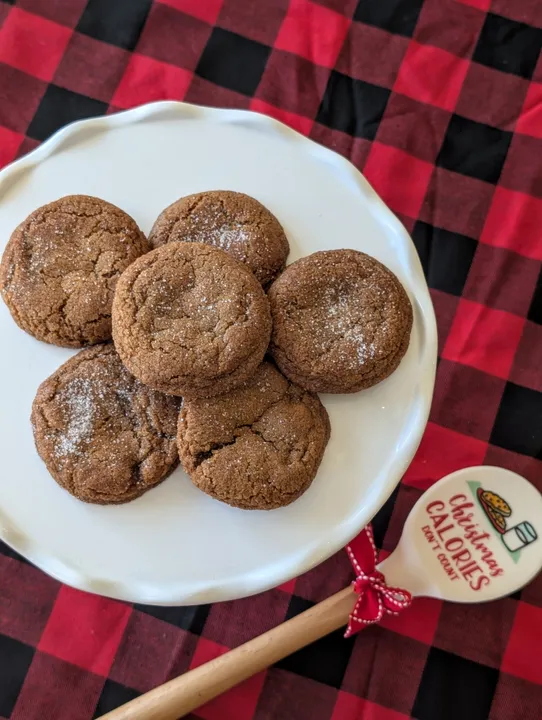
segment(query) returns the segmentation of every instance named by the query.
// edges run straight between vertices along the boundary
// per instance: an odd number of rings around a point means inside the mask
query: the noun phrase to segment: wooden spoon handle
[[[353,608],[356,596],[352,588],[348,587],[304,612],[273,629],[195,669],[158,687],[103,716],[101,720],[176,720],[274,663],[339,628],[347,624],[349,615]]]

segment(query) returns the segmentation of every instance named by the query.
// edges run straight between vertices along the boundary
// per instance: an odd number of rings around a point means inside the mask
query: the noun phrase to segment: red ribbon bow
[[[412,595],[407,590],[387,586],[384,575],[376,569],[378,554],[370,524],[348,545],[346,549],[356,574],[356,579],[353,584],[354,590],[359,595],[353,610],[350,615],[345,637],[349,637],[358,632],[365,626],[380,622],[385,613],[395,615],[409,607],[412,601]]]

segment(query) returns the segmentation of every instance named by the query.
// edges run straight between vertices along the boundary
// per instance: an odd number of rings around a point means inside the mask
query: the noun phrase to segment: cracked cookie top
[[[395,275],[377,260],[359,251],[345,249],[314,253],[290,265],[274,283],[268,293],[273,319],[273,329],[270,351],[282,372],[294,382],[314,392],[347,393],[367,388],[381,381],[396,369],[408,347],[413,318],[411,304],[405,291]]]
[[[289,251],[289,244],[282,227],[276,217],[259,202],[246,194],[230,191],[209,191],[183,197],[166,208],[156,220],[149,237],[152,246],[157,247],[169,242],[180,241],[204,243],[224,250],[238,260],[246,263],[265,288],[283,268]]]
[[[221,250],[203,244],[175,242],[159,247],[134,262],[124,273],[118,283],[113,304],[113,338],[121,358],[130,371],[144,383],[159,390],[176,395],[199,397],[213,396],[237,386],[252,374],[263,358],[270,339],[271,319],[268,300],[261,286],[247,267]]]
[[[263,362],[252,377],[241,386],[225,395],[209,399],[186,400],[179,417],[178,444],[182,465],[196,486],[214,498],[236,507],[247,509],[272,509],[287,505],[296,499],[308,488],[315,476],[330,435],[330,426],[327,413],[317,395],[306,391],[288,381],[271,362]]]
[[[7,245],[0,266],[0,291],[15,321],[21,328],[40,340],[60,346],[79,347],[111,339],[111,308],[115,286],[120,275],[131,262],[150,249],[150,245],[132,218],[117,207],[98,198],[80,195],[65,197],[37,209],[15,229]]]
[[[125,369],[112,344],[84,349],[65,363],[40,386],[33,404],[32,419],[36,448],[54,479],[74,496],[86,502],[105,504],[126,502],[139,496],[162,480],[177,464],[176,434],[179,400],[146,388]]]

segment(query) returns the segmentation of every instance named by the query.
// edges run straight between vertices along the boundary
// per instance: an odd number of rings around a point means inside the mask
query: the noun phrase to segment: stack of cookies
[[[82,501],[105,504],[128,502],[160,483],[175,468],[179,459],[194,484],[208,495],[241,509],[271,509],[290,504],[309,487],[318,469],[330,435],[329,417],[316,393],[353,393],[375,385],[396,369],[409,344],[413,312],[406,293],[394,274],[373,258],[354,250],[319,251],[284,268],[290,246],[280,222],[257,200],[238,192],[212,191],[184,197],[166,208],[157,219],[147,239],[127,213],[102,200],[85,196],[67,196],[33,212],[11,235],[0,266],[0,291],[17,325],[40,340],[62,346],[84,348],[41,384],[33,404],[32,422],[37,450],[56,482]]]

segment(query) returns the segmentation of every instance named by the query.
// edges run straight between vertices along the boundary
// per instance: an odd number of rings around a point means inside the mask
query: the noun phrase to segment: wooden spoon
[[[457,602],[483,602],[511,594],[529,582],[542,569],[542,497],[535,487],[519,475],[499,468],[484,466],[461,470],[436,482],[418,501],[406,521],[402,537],[395,551],[378,566],[389,585],[408,589],[413,596],[426,596]],[[101,720],[176,720],[281,659],[347,624],[358,597],[351,586],[258,637],[104,715]]]

